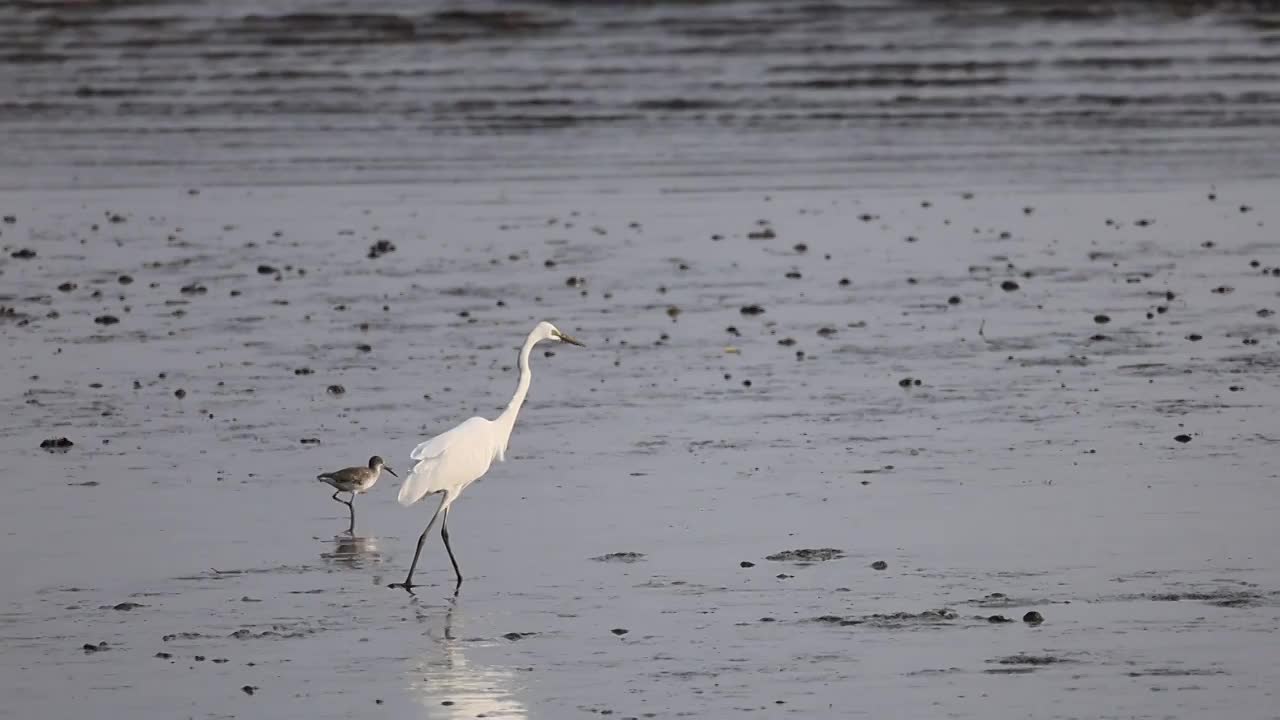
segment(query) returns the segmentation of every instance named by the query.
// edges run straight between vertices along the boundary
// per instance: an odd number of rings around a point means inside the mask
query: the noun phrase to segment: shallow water
[[[1275,176],[1280,154],[1280,14],[1271,3],[1153,2],[850,0],[843,2],[509,2],[249,0],[73,3],[27,0],[0,5],[0,187],[415,182],[568,180],[607,186],[638,177],[684,187],[878,186],[997,185],[1161,185],[1173,177],[1206,182]]]
[[[7,193],[4,238],[37,248],[36,258],[4,258],[5,318],[0,446],[6,455],[0,635],[1,717],[74,717],[85,710],[145,717],[424,715],[428,717],[725,716],[739,711],[802,716],[1266,716],[1274,712],[1280,568],[1275,562],[1276,326],[1280,286],[1272,184],[1124,194],[643,193],[565,197],[537,185],[518,193],[456,188],[177,189]],[[508,457],[457,503],[450,532],[468,580],[458,598],[437,536],[427,545],[416,598],[383,586],[401,578],[430,507],[398,508],[391,478],[357,501],[357,539],[343,539],[347,513],[312,476],[380,453],[399,471],[415,442],[472,413],[495,414],[511,392],[516,345],[536,318],[550,318],[591,345],[534,357],[535,381]],[[784,549],[838,547],[846,556],[808,565],[764,559]],[[76,444],[64,453],[40,450],[40,441],[62,435]],[[613,551],[644,553],[633,563],[592,560]],[[371,260],[368,247],[390,237],[396,250]],[[1044,613],[1043,625],[1020,622],[1028,610]]]
[[[93,2],[0,5],[0,281],[0,441],[7,498],[0,505],[0,717],[642,717],[759,715],[805,717],[1276,717],[1280,568],[1276,561],[1280,244],[1275,232],[1280,20],[1265,8],[1209,3],[688,3],[323,3]],[[438,535],[426,547],[416,597],[384,587],[402,578],[433,500],[404,511],[388,477],[356,502],[357,535],[346,537],[347,512],[313,476],[378,454],[403,473],[414,444],[472,414],[496,415],[513,389],[516,347],[538,319],[549,319],[590,344],[535,352],[535,380],[507,457],[453,507],[451,537],[467,579],[458,598]],[[841,551],[812,564],[766,558],[805,547]]]

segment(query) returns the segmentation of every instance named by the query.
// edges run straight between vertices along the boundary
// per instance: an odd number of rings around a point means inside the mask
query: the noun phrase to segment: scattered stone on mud
[[[879,570],[883,570],[887,569],[888,565],[886,561],[881,560],[877,560],[871,564],[872,569]]]
[[[112,325],[118,323],[119,319],[113,315],[105,314],[94,318],[94,322],[101,325]]]
[[[817,332],[818,335],[825,338],[835,335],[838,331],[833,327],[825,326],[818,329]]]
[[[958,613],[948,608],[939,608],[918,613],[899,612],[883,614],[878,613],[859,617],[845,617],[834,615],[826,615],[812,618],[812,622],[839,626],[870,625],[896,627],[919,623],[930,624],[949,622],[958,618]]]
[[[1203,336],[1197,333],[1192,333],[1188,335],[1187,334],[1186,339],[1190,341],[1195,342],[1202,340]]]
[[[1023,622],[1030,624],[1039,624],[1044,622],[1044,617],[1039,611],[1030,611],[1025,613],[1022,618]]]
[[[67,483],[68,486],[79,487],[96,487],[101,484],[97,481],[92,480],[76,483]]]
[[[187,393],[184,388],[179,388],[174,391],[174,396],[180,399],[185,397]]]
[[[18,259],[30,259],[36,257],[36,252],[29,248],[23,248],[11,253],[11,257]]]
[[[336,396],[342,395],[346,393],[345,387],[340,384],[332,384],[327,387],[326,392],[331,395]]]
[[[368,259],[375,259],[381,256],[395,251],[396,247],[392,242],[386,239],[380,239],[371,245],[367,254]]]
[[[922,385],[922,380],[910,377],[906,377],[898,381],[899,387],[908,388],[912,386],[918,386]]]
[[[611,633],[617,636],[623,636],[629,632],[629,630],[625,628],[612,628]]]
[[[990,623],[994,624],[1011,623],[1015,621],[1003,615],[996,614],[986,617],[986,620]]]
[[[948,299],[948,304],[953,305],[957,305],[962,302],[961,297],[952,295]]]
[[[625,551],[609,553],[589,559],[600,562],[609,562],[632,563],[639,561],[645,558],[645,554],[637,552]]]
[[[139,608],[146,606],[139,603],[125,601],[112,606],[112,609],[119,611],[130,611]]]
[[[277,269],[273,266],[265,264],[260,264],[257,268],[258,274],[265,275],[272,275],[278,273]]]
[[[841,558],[845,556],[844,551],[834,548],[806,548],[783,551],[767,556],[766,559],[772,561],[797,562],[818,562]]]
[[[312,437],[310,438],[301,438],[299,443],[306,445],[316,445],[320,444],[320,439]]]
[[[843,287],[848,286],[852,283],[848,277],[843,277],[839,280],[838,285]]]
[[[1029,665],[1040,666],[1053,664],[1067,662],[1065,659],[1047,655],[1040,656],[1024,654],[1018,654],[995,659],[987,662],[993,662],[1004,665]]]
[[[77,289],[78,285],[73,282],[68,281],[60,284],[57,288],[60,291],[65,293],[67,292],[71,292]]]
[[[86,643],[82,645],[83,650],[86,654],[90,654],[98,652],[106,651],[110,649],[107,642],[101,641],[95,645],[90,643]]]
[[[760,230],[748,232],[747,237],[750,239],[767,240],[776,238],[776,233],[771,227],[765,227]]]
[[[741,561],[739,564],[741,568],[750,568],[755,566],[755,563],[750,561]]]
[[[74,442],[65,437],[60,437],[56,438],[50,438],[42,441],[40,445],[41,448],[49,451],[66,450],[74,446]]]
[[[740,310],[741,314],[751,316],[759,315],[765,312],[764,308],[756,304],[751,304],[742,307]]]
[[[1102,314],[1098,314],[1093,317],[1095,323],[1100,324],[1105,324],[1110,323],[1111,319],[1108,315]]]
[[[1187,443],[1191,441],[1191,436],[1187,434],[1179,434],[1174,437],[1174,440],[1180,443]]]
[[[171,659],[173,654],[163,651],[155,653],[154,657],[162,659]]]
[[[506,640],[514,642],[538,634],[535,632],[509,632],[502,635]]]
[[[245,685],[240,689],[246,694],[251,696],[255,693],[258,688],[257,686]]]
[[[1020,287],[1018,283],[1014,281],[1010,280],[1006,280],[1001,283],[1001,289],[1007,292],[1017,291]]]

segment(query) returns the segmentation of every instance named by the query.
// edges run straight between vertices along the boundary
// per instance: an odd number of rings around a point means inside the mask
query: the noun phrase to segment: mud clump
[[[367,256],[370,259],[375,259],[381,256],[395,251],[396,247],[391,241],[384,239],[380,239],[370,246]]]
[[[626,551],[622,552],[607,553],[603,555],[590,558],[591,560],[599,562],[634,563],[642,560],[646,557],[644,553]]]
[[[842,558],[846,555],[843,550],[833,548],[800,549],[783,551],[767,556],[766,559],[771,561],[792,562],[818,562]]]

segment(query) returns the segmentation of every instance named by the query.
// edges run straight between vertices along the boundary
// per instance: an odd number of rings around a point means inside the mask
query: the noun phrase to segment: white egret
[[[390,467],[386,466],[382,458],[378,456],[372,456],[369,461],[367,467],[350,467],[330,473],[321,473],[316,479],[335,488],[333,499],[348,506],[350,515],[350,522],[348,532],[353,534],[355,525],[353,504],[357,493],[364,493],[373,487],[384,469],[394,476],[399,477]],[[338,496],[339,492],[348,492],[352,495],[350,501],[341,500]]]
[[[441,518],[441,536],[456,574],[455,595],[464,581],[449,542],[447,519],[450,506],[465,488],[486,473],[494,460],[505,461],[505,453],[515,421],[528,391],[531,380],[529,361],[530,352],[539,341],[550,340],[583,346],[581,342],[560,331],[552,324],[544,321],[539,323],[527,337],[519,353],[519,379],[514,395],[502,413],[494,420],[478,417],[472,417],[453,428],[418,445],[409,455],[417,463],[406,477],[398,495],[398,502],[407,508],[429,494],[443,493],[443,498],[420,537],[405,582],[390,585],[408,590],[413,588],[412,578],[425,541],[437,518]]]

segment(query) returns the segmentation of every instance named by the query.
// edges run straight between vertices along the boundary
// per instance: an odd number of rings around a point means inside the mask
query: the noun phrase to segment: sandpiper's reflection
[[[382,559],[382,554],[379,549],[379,539],[375,537],[360,537],[345,535],[341,535],[333,538],[334,548],[331,552],[321,552],[321,558],[328,562],[342,564],[357,568],[370,564],[380,563]]]
[[[515,697],[522,681],[516,672],[505,668],[479,665],[468,660],[466,649],[488,643],[483,639],[459,639],[455,634],[454,620],[458,601],[454,597],[442,614],[438,608],[417,609],[418,619],[430,628],[424,641],[433,640],[420,656],[412,661],[408,687],[414,698],[428,710],[427,718],[495,718],[518,719],[528,717],[528,709]],[[465,613],[459,609],[458,614],[465,631]]]

